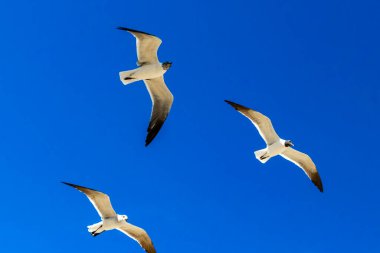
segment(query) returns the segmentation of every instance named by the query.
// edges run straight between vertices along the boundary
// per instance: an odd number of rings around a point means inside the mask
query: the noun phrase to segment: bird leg
[[[90,234],[93,234],[91,235],[95,237],[96,236],[102,233],[96,233],[101,227],[102,229],[102,225]]]
[[[137,79],[133,77],[136,72],[133,72],[128,75],[130,76],[125,77],[124,80],[126,80]]]

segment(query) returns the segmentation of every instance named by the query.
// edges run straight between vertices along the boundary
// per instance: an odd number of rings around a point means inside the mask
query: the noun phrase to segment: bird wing
[[[93,205],[102,219],[113,217],[117,215],[112,206],[110,200],[109,196],[103,193],[96,190],[69,183],[65,182],[62,182],[67,185],[75,188],[85,194]]]
[[[161,39],[153,35],[143,32],[132,29],[122,27],[118,27],[118,29],[127,31],[131,33],[136,39],[137,54],[138,60],[137,64],[140,66],[151,63],[158,63],[158,58],[157,53],[158,49],[162,42]]]
[[[142,248],[148,253],[156,253],[156,251],[152,242],[149,236],[144,229],[138,227],[126,222],[124,222],[124,223],[118,230],[124,233],[139,243]]]
[[[166,85],[162,76],[156,78],[144,80],[146,86],[148,90],[151,97],[152,103],[152,110],[150,122],[147,130],[148,134],[146,138],[146,142],[145,146],[149,145],[149,144],[155,137],[164,123],[171,108],[174,98],[172,94]]]
[[[317,187],[322,193],[323,191],[323,187],[321,179],[314,163],[310,157],[308,155],[289,147],[281,154],[281,156],[297,165],[298,166],[305,172],[310,179]]]
[[[270,119],[264,115],[258,112],[251,109],[230,101],[226,100],[225,101],[233,107],[239,112],[250,120],[255,126],[259,132],[261,136],[265,141],[268,146],[274,143],[279,140],[279,137],[275,131],[272,124]]]

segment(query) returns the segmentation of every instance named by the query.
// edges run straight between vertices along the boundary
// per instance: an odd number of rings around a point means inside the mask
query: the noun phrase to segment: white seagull
[[[130,32],[136,39],[137,55],[138,59],[137,64],[139,67],[135,69],[127,71],[123,71],[119,73],[121,81],[125,85],[141,80],[143,80],[149,92],[153,104],[150,122],[147,130],[148,132],[145,143],[145,146],[149,145],[150,143],[155,137],[164,123],[171,108],[174,98],[170,91],[165,84],[163,76],[171,66],[173,62],[159,62],[157,55],[158,49],[162,42],[158,37],[147,33],[123,27],[119,27],[118,29]]]
[[[62,182],[67,185],[75,188],[85,194],[97,211],[102,220],[102,221],[87,227],[92,236],[96,236],[105,231],[116,229],[122,232],[130,237],[139,243],[142,248],[148,253],[155,253],[156,251],[151,240],[146,231],[127,222],[128,218],[126,215],[120,215],[115,212],[111,204],[109,196],[99,191],[66,182]]]
[[[273,127],[270,119],[264,115],[258,112],[251,109],[230,101],[226,100],[225,101],[246,117],[253,123],[266,143],[268,147],[254,152],[256,157],[260,162],[265,163],[272,157],[279,155],[295,164],[300,167],[317,187],[322,193],[323,191],[322,182],[319,175],[315,165],[312,160],[308,155],[291,148],[294,144],[289,140],[285,140],[280,138],[275,131]]]

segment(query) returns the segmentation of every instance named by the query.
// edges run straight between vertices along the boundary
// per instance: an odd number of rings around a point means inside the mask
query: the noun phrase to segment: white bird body
[[[285,140],[281,139],[279,139],[279,140],[272,144],[268,145],[265,149],[260,149],[262,150],[255,151],[255,155],[258,160],[263,163],[265,163],[272,157],[282,154],[288,147],[285,146]]]
[[[87,226],[89,232],[94,236],[101,234],[102,232],[116,229],[122,232],[130,237],[140,244],[141,247],[148,253],[157,253],[150,238],[144,229],[138,227],[131,224],[127,222],[129,216],[116,214],[111,204],[110,199],[108,195],[103,193],[96,190],[73,184],[62,182],[67,185],[75,188],[85,194],[97,211],[102,220],[99,222],[92,225]]]
[[[124,215],[118,215],[114,217],[106,218],[102,219],[102,221],[94,224],[92,225],[87,226],[89,232],[92,233],[96,231],[96,234],[99,234],[105,231],[113,230],[115,229],[119,229],[125,225],[126,221],[126,219],[122,217],[127,217]]]
[[[102,221],[102,225],[105,231],[106,230],[111,230],[116,228],[120,226],[121,225],[119,219],[116,217],[112,217],[110,218],[106,218]]]
[[[117,215],[116,217],[112,217],[103,219],[102,224],[104,230],[110,230],[115,229],[121,227],[124,220],[121,215]]]
[[[308,155],[298,151],[292,148],[293,144],[290,140],[286,141],[278,136],[274,129],[270,119],[261,113],[251,109],[230,101],[224,100],[229,104],[246,117],[252,122],[267,145],[267,147],[263,149],[254,152],[255,156],[261,163],[265,163],[272,157],[279,155],[300,167],[318,188],[322,193],[323,188],[321,179],[314,163]]]
[[[164,75],[165,74],[167,70],[163,69],[162,65],[163,64],[159,62],[157,63],[145,64],[142,66],[138,68],[131,70],[127,71],[123,71],[119,73],[120,77],[120,79],[124,85],[126,85],[137,81],[149,79],[153,79]],[[127,79],[130,78],[132,79]]]
[[[121,82],[125,85],[138,81],[143,80],[150,95],[153,104],[152,108],[151,119],[147,131],[148,132],[145,143],[145,146],[149,145],[158,133],[165,121],[170,111],[174,98],[172,94],[166,85],[163,76],[171,66],[172,62],[165,62],[161,63],[158,59],[157,53],[158,49],[162,42],[161,39],[153,35],[144,32],[122,27],[118,29],[130,32],[136,39],[137,56],[138,60],[137,64],[139,68],[127,71],[123,71],[119,73]]]

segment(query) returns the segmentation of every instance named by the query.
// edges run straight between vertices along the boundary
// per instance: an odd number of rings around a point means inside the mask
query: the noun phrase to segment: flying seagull
[[[137,64],[139,67],[135,69],[127,71],[123,71],[119,73],[121,81],[125,85],[141,80],[143,80],[149,92],[153,104],[150,122],[147,131],[148,132],[145,143],[145,147],[149,145],[158,133],[165,121],[171,108],[174,98],[170,91],[166,85],[163,76],[171,66],[173,62],[159,62],[157,55],[158,49],[162,42],[158,37],[144,32],[122,27],[118,27],[118,29],[130,32],[136,39],[137,55],[138,59]]]
[[[280,138],[275,131],[269,118],[259,112],[255,111],[251,109],[230,101],[226,100],[225,101],[246,117],[253,123],[266,143],[268,147],[254,152],[256,157],[260,162],[265,163],[272,157],[279,155],[295,164],[300,167],[317,187],[322,193],[323,191],[322,182],[319,175],[315,165],[312,160],[308,155],[291,148],[295,145],[289,140],[285,140]]]
[[[102,220],[102,221],[92,225],[87,226],[89,232],[94,236],[98,235],[105,231],[116,229],[122,232],[130,237],[139,243],[142,248],[148,253],[155,253],[156,251],[151,240],[146,231],[127,222],[128,218],[126,215],[120,215],[115,212],[111,204],[110,199],[108,195],[99,191],[66,182],[62,182],[67,185],[75,188],[85,194],[97,211]]]

